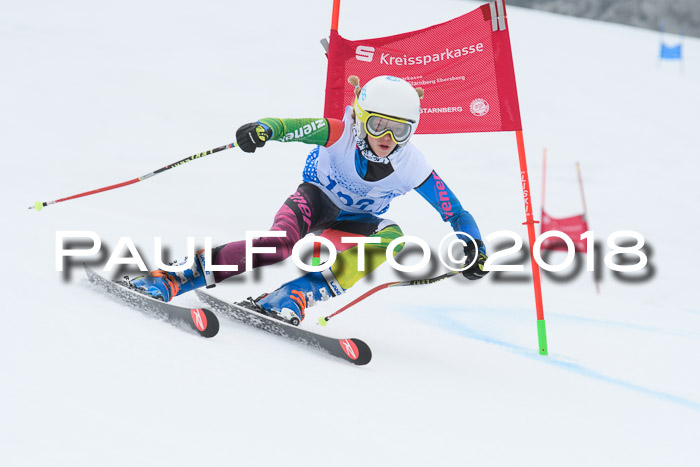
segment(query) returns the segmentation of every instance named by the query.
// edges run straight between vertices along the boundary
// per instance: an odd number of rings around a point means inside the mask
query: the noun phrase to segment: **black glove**
[[[487,259],[487,255],[478,250],[482,248],[485,250],[483,242],[478,239],[473,241],[468,241],[466,246],[464,247],[465,257],[465,265],[475,262],[468,268],[461,272],[467,279],[472,280],[480,279],[490,272],[484,270],[484,265]]]
[[[252,153],[258,148],[264,146],[266,142],[271,136],[271,131],[268,127],[264,126],[259,122],[255,122],[242,125],[237,131],[236,134],[237,145],[245,152]]]

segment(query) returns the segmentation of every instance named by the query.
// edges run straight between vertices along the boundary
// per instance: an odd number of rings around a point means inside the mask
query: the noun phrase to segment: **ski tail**
[[[216,336],[220,327],[218,319],[213,312],[205,308],[193,308],[183,307],[160,301],[113,281],[104,278],[86,265],[84,265],[88,279],[96,288],[121,302],[152,316],[184,329],[194,332],[204,337],[209,338]]]

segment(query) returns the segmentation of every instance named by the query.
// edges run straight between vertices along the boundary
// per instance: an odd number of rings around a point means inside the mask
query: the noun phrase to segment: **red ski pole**
[[[461,273],[461,271],[451,271],[444,274],[432,278],[424,279],[401,281],[385,283],[375,287],[366,292],[354,300],[328,316],[319,318],[318,323],[322,326],[326,326],[327,322],[332,318],[358,303],[366,298],[383,289],[391,287],[407,286],[418,285],[431,284],[445,279]]]
[[[165,171],[179,166],[186,163],[206,156],[215,153],[237,146],[236,142],[222,146],[200,153],[188,157],[160,168],[147,174],[128,181],[96,189],[78,194],[55,200],[42,202],[38,201],[28,208],[40,211],[46,206],[106,191],[133,184],[149,178]]]

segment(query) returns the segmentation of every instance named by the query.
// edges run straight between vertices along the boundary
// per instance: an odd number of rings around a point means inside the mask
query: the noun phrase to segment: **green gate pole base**
[[[539,345],[539,355],[548,355],[548,350],[546,334],[545,320],[544,319],[540,320],[537,320],[538,341]]]

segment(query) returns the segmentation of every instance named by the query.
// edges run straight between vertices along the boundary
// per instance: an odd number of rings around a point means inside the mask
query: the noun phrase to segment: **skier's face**
[[[380,157],[387,157],[394,150],[397,145],[388,133],[383,136],[379,138],[375,138],[368,136],[368,140],[370,147],[374,153],[376,155]]]

